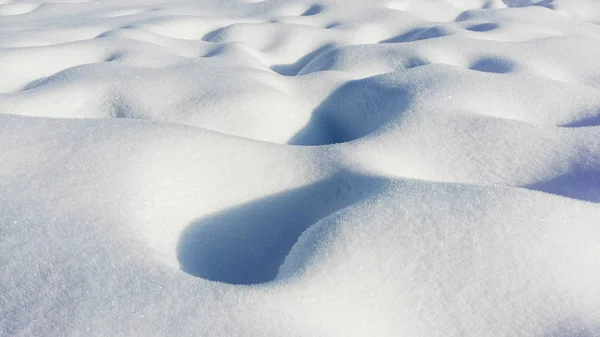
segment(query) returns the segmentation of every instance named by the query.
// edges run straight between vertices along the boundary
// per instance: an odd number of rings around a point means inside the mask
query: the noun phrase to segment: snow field
[[[0,336],[186,336],[489,336],[600,337],[600,67],[600,6],[592,0],[319,1],[106,1],[5,1],[0,3],[0,272]]]

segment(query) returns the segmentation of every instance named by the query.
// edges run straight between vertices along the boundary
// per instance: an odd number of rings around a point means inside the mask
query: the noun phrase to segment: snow
[[[0,0],[0,336],[379,336],[434,337],[459,336],[600,337],[600,2],[593,0],[265,0],[162,0],[36,1]]]

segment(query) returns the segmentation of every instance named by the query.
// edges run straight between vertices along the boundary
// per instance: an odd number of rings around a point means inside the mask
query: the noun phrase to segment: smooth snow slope
[[[593,0],[186,0],[0,1],[0,336],[204,336],[595,337],[600,336],[600,2]]]

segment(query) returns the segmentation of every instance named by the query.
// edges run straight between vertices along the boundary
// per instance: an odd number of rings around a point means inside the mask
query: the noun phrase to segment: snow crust
[[[600,337],[600,2],[593,0],[317,0],[182,0],[0,1],[0,336],[386,336],[419,337],[465,336]]]

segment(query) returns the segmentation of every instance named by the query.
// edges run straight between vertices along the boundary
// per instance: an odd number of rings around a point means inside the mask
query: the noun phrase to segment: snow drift
[[[301,0],[149,1],[0,1],[0,336],[41,336],[471,336],[600,337],[600,25],[600,4],[592,0],[483,0],[305,1]]]

